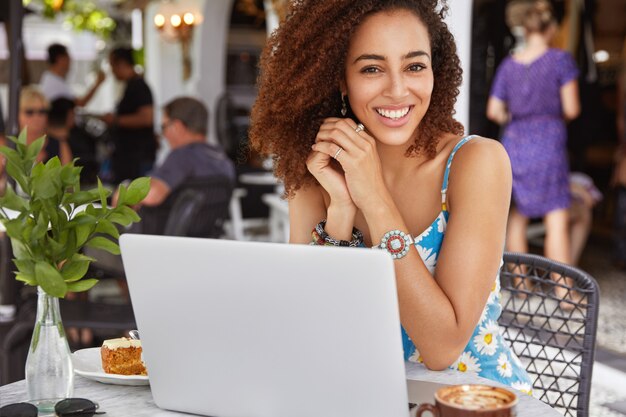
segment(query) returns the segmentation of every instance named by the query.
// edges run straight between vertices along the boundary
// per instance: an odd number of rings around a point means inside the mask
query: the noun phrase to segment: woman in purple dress
[[[568,233],[568,208],[570,204],[568,177],[569,172],[566,145],[566,121],[576,118],[580,111],[577,80],[578,71],[572,57],[566,52],[548,47],[556,28],[556,23],[547,2],[538,1],[529,6],[523,21],[526,32],[524,48],[503,61],[497,71],[487,109],[488,118],[506,127],[502,141],[510,157],[513,171],[513,197],[515,205],[510,214],[507,235],[507,250],[518,252],[528,252],[526,233],[529,218],[543,218],[546,227],[545,256],[561,262],[570,263],[570,255]]]

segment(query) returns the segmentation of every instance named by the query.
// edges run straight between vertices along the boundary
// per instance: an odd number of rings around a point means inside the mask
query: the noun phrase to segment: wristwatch
[[[392,259],[399,259],[405,256],[408,252],[414,241],[410,234],[405,233],[399,230],[393,230],[386,233],[381,240],[380,244],[372,247],[385,250],[392,255]]]

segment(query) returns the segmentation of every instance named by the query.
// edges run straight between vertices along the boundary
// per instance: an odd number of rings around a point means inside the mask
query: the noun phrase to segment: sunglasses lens
[[[55,412],[59,417],[70,416],[74,416],[89,417],[94,415],[96,410],[96,405],[91,401],[86,399],[78,398],[72,398],[70,399],[66,399],[59,402],[55,406]]]
[[[38,413],[37,407],[32,404],[28,403],[18,403],[16,404],[11,404],[0,408],[0,417],[37,417]]]

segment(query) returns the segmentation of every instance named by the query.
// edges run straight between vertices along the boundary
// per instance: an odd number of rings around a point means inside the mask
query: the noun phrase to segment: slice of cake
[[[124,338],[105,340],[101,348],[102,367],[106,373],[126,375],[147,375],[146,369],[141,357],[142,351],[141,342],[138,340],[134,340],[123,337]]]

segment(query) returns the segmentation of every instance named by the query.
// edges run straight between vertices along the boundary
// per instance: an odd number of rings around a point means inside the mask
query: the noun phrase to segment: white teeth
[[[399,119],[403,117],[409,112],[410,108],[411,107],[407,107],[402,109],[396,110],[376,109],[376,110],[381,116],[395,120]]]

